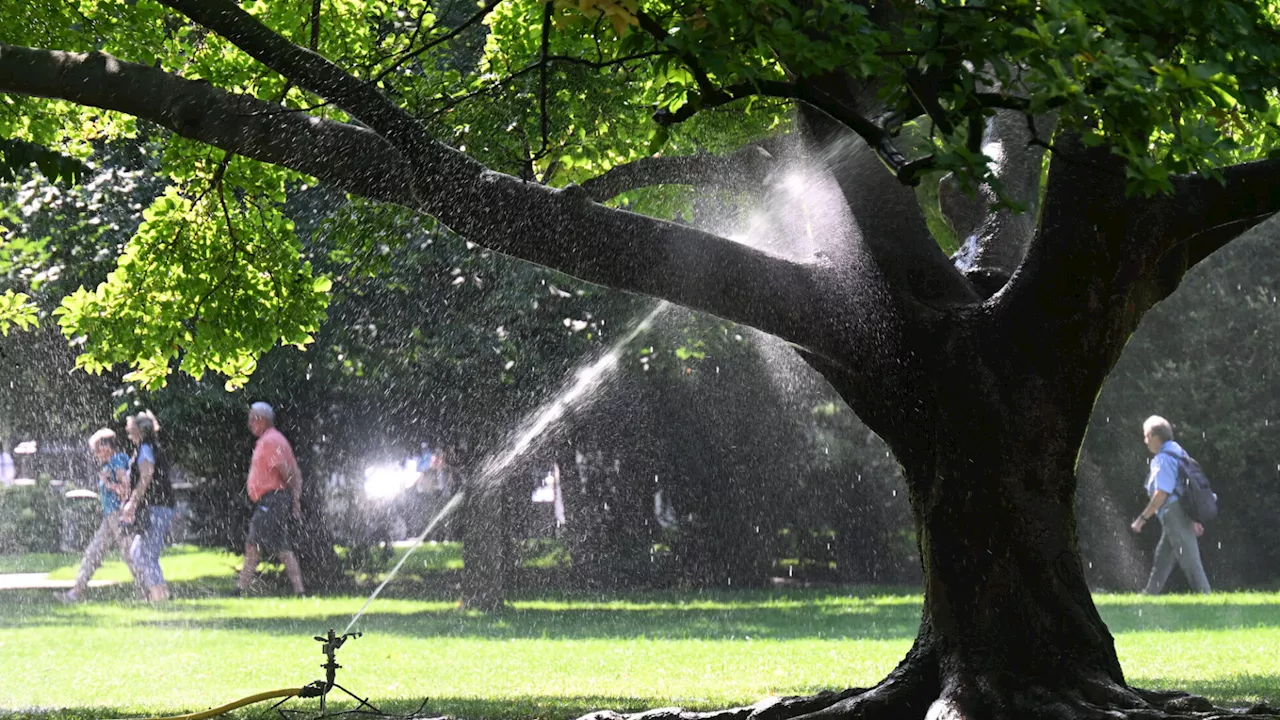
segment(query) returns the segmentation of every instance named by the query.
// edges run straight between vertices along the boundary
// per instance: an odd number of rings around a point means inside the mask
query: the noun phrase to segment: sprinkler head
[[[325,636],[314,636],[314,639],[322,643],[322,651],[326,658],[326,663],[320,666],[326,671],[325,687],[331,689],[335,684],[336,670],[343,667],[336,662],[336,652],[347,640],[360,637],[362,633],[356,632],[337,635],[331,627]]]

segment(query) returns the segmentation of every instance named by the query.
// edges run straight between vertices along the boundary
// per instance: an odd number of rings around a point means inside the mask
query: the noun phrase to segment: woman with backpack
[[[170,597],[159,561],[167,533],[174,519],[174,495],[170,479],[170,467],[167,455],[158,439],[158,424],[151,413],[145,411],[128,419],[126,430],[136,449],[130,467],[132,491],[121,512],[121,520],[130,526],[135,536],[132,543],[131,552],[140,583],[147,599],[153,602],[163,602]]]

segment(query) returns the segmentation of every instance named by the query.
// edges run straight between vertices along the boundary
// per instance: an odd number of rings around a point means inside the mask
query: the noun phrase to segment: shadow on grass
[[[835,589],[812,588],[699,592],[637,591],[610,597],[563,593],[515,602],[511,610],[491,615],[458,610],[451,595],[434,601],[417,597],[415,608],[388,599],[373,603],[356,628],[410,638],[547,639],[582,640],[586,639],[733,640],[857,639],[878,640],[912,639],[917,634],[920,612],[919,597],[908,590],[884,588]],[[100,627],[113,622],[135,627],[226,630],[283,636],[321,633],[325,628],[345,628],[361,598],[304,600],[280,599],[279,605],[225,597],[226,589],[191,583],[177,589],[182,602],[154,607],[132,600],[132,586],[105,588],[93,595],[97,602],[68,609],[56,604],[50,591],[6,591],[0,594],[0,628],[51,627]],[[1278,607],[1252,596],[1219,595],[1200,601],[1100,602],[1101,613],[1113,633],[1171,630],[1229,630],[1280,626]]]
[[[1129,679],[1130,684],[1139,688],[1158,690],[1180,690],[1205,697],[1218,704],[1235,707],[1241,707],[1263,702],[1273,705],[1280,703],[1280,675],[1234,674],[1230,677],[1220,678],[1187,680],[1175,678]]]
[[[643,711],[655,707],[651,698],[595,696],[518,696],[494,700],[460,697],[423,698],[419,697],[369,698],[380,710],[391,715],[406,715],[421,710],[419,717],[448,716],[465,720],[570,720],[597,710],[611,710],[627,713]],[[1188,681],[1165,679],[1151,681],[1146,687],[1184,690],[1207,698],[1216,704],[1232,707],[1245,707],[1267,698],[1275,698],[1280,690],[1280,677],[1272,676],[1263,677],[1251,676],[1239,682],[1232,680]],[[126,714],[110,707],[81,707],[61,709],[39,709],[11,712],[0,711],[0,716],[7,719],[54,720],[105,720],[144,717],[138,714]],[[271,710],[269,702],[237,712],[235,717],[245,720],[279,720],[279,715]],[[714,710],[726,706],[690,699],[680,702],[681,707],[691,710]],[[318,707],[316,700],[291,701],[285,707],[304,712],[315,712]],[[349,710],[355,708],[354,702],[334,702],[329,710]],[[742,700],[744,706],[760,698]],[[171,709],[153,714],[169,714]]]
[[[361,618],[360,627],[383,634],[417,638],[550,639],[696,639],[711,640],[758,639],[909,639],[915,636],[919,620],[919,605],[912,602],[836,601],[827,593],[792,591],[784,594],[746,593],[721,597],[658,595],[646,599],[632,593],[617,607],[566,600],[564,605],[548,608],[516,606],[506,612],[491,614],[468,612],[443,604],[407,612],[373,608]],[[286,600],[280,614],[263,618],[263,606],[229,598],[190,600],[156,608],[139,604],[137,618],[122,620],[132,627],[226,630],[289,636],[320,633],[327,627],[345,628],[351,614],[328,612],[322,607],[308,608],[305,601]],[[0,628],[55,627],[99,627],[108,622],[121,622],[119,609],[131,610],[127,604],[88,604],[68,610],[33,591],[13,591],[0,606]]]
[[[422,709],[421,717],[449,716],[466,720],[485,720],[560,719],[577,718],[595,710],[607,709],[630,713],[652,708],[652,699],[599,696],[588,697],[520,696],[501,700],[488,700],[460,697],[433,698],[413,697],[389,698],[369,698],[378,709],[391,715],[405,715]],[[59,709],[43,708],[8,711],[0,709],[0,716],[8,720],[104,720],[147,717],[138,713],[124,713],[112,707],[73,707]],[[233,712],[232,716],[244,720],[280,720],[280,715],[271,709],[274,700]],[[291,700],[282,707],[304,712],[297,717],[304,718],[318,710],[318,700]],[[355,702],[337,701],[329,705],[330,711],[355,709]],[[152,715],[173,715],[173,708],[157,709]],[[687,706],[692,709],[714,709],[709,705],[700,705],[695,702]],[[183,710],[198,711],[205,708],[191,707]]]

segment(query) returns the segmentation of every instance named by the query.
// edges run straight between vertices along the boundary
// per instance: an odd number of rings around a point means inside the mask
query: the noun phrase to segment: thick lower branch
[[[819,325],[811,314],[818,312],[820,266],[792,262],[693,228],[595,204],[580,188],[559,191],[490,170],[460,152],[433,142],[411,161],[371,130],[320,118],[172,75],[156,68],[125,62],[103,53],[82,54],[0,45],[0,92],[56,98],[148,119],[183,136],[254,159],[288,167],[371,199],[398,203],[434,216],[460,234],[494,250],[571,274],[589,282],[662,298],[758,328],[801,344],[810,344]]]
[[[193,82],[149,66],[125,62],[105,53],[73,53],[0,44],[0,92],[66,100],[81,105],[121,112],[156,123],[184,137],[268,163],[281,165],[317,178],[340,189],[367,198],[410,206],[414,204],[404,179],[410,175],[410,167],[388,143],[369,129],[323,119],[245,95],[224,92],[204,82]]]
[[[1161,239],[1169,230],[1170,217],[1141,198],[1127,195],[1124,160],[1105,147],[1085,147],[1076,134],[1065,134],[1058,138],[1051,159],[1039,228],[1014,276],[995,301],[991,327],[1002,335],[1029,368],[1045,377],[1054,377],[1063,388],[1076,388],[1069,412],[1086,422],[1095,395],[1083,388],[1099,388],[1147,308],[1135,304],[1136,296],[1163,254]]]
[[[1280,160],[1249,163],[1224,169],[1225,184],[1199,176],[1175,178],[1175,194],[1154,198],[1128,196],[1123,160],[1104,147],[1086,149],[1074,135],[1066,135],[1055,142],[1039,230],[1024,260],[998,303],[997,321],[1013,331],[1014,346],[1036,358],[1045,372],[1061,370],[1060,379],[1069,387],[1098,387],[1147,310],[1175,290],[1186,271],[1223,245],[1280,208]]]
[[[1191,248],[1190,261],[1195,264],[1250,228],[1280,210],[1280,159],[1269,159],[1232,166],[1222,170],[1223,181],[1197,175],[1175,178],[1173,196],[1157,200],[1168,214],[1177,216],[1173,225],[1179,231],[1166,239],[1167,247],[1186,242]]]

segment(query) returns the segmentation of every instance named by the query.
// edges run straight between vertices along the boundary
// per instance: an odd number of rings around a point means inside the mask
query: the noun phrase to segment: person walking
[[[1203,525],[1190,519],[1179,500],[1180,470],[1182,459],[1190,456],[1174,439],[1172,425],[1161,416],[1151,416],[1143,423],[1144,441],[1152,456],[1145,486],[1150,501],[1130,526],[1133,533],[1141,533],[1146,523],[1153,517],[1159,518],[1162,530],[1155,554],[1153,565],[1144,593],[1154,595],[1162,591],[1175,563],[1180,566],[1192,589],[1199,593],[1210,593],[1211,589],[1202,564],[1197,538],[1204,533]]]
[[[136,449],[130,467],[131,493],[121,512],[121,522],[129,526],[134,535],[130,548],[139,581],[146,599],[156,603],[169,600],[169,591],[159,561],[168,531],[174,520],[174,495],[170,479],[170,466],[167,455],[158,438],[158,424],[153,414],[145,411],[127,419],[126,431]]]
[[[290,443],[276,428],[273,408],[265,402],[257,402],[251,406],[248,418],[249,429],[257,439],[251,460],[246,486],[248,495],[254,505],[245,546],[245,558],[238,581],[237,595],[245,595],[254,579],[257,566],[263,553],[274,553],[284,565],[287,577],[296,596],[304,594],[300,565],[294,553],[289,522],[301,522],[302,476]]]
[[[0,438],[0,487],[10,487],[15,483],[16,477],[16,464],[12,455],[9,451],[9,444],[6,438]]]
[[[121,504],[130,495],[129,456],[120,450],[115,432],[108,428],[103,428],[94,433],[89,440],[89,446],[95,458],[101,465],[98,475],[97,490],[101,504],[103,516],[101,522],[84,552],[74,585],[70,590],[57,596],[60,601],[73,602],[81,601],[92,577],[112,549],[119,549],[124,561],[136,580],[137,576],[130,548],[131,536],[123,531],[120,524]]]

